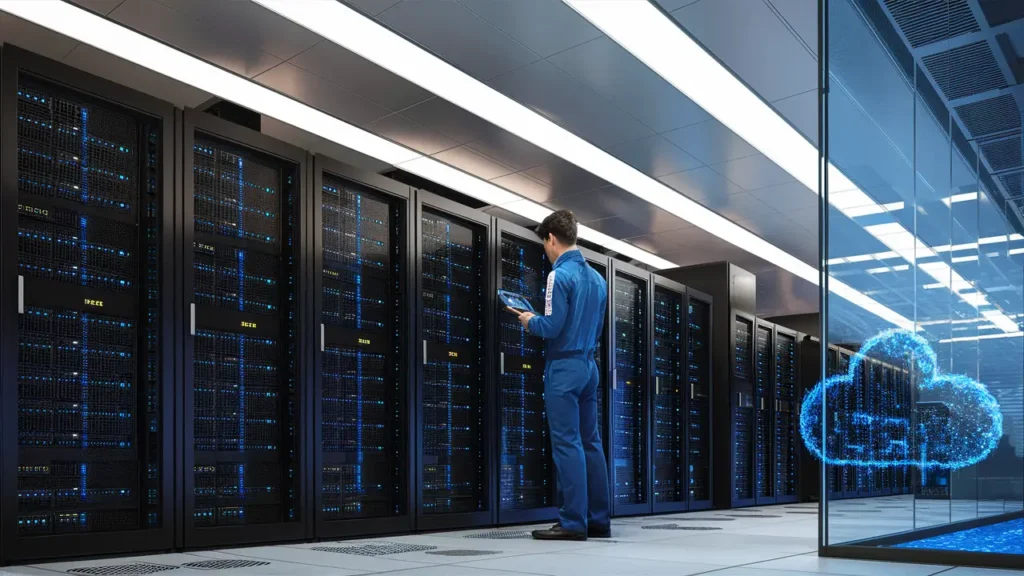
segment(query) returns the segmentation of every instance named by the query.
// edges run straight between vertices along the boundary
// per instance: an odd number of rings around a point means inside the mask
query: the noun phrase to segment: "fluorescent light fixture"
[[[979,259],[978,255],[969,255],[967,256],[954,257],[950,259],[952,263],[960,263],[972,261],[976,261]]]
[[[817,269],[597,147],[531,109],[509,98],[341,2],[316,0],[251,0],[466,110],[684,220],[813,284],[819,283]],[[792,150],[791,159],[771,157],[788,171],[802,170],[798,180],[816,188],[817,164],[807,166],[798,161],[809,152],[816,158],[816,150],[777,115],[753,113],[732,130],[749,140],[755,131],[775,134],[780,150]],[[844,290],[840,281],[830,280],[832,291],[857,302],[900,326],[913,326],[910,321],[851,288]],[[699,47],[695,54],[703,63],[699,81],[724,82],[729,86],[743,86]],[[764,104],[747,89],[735,90],[729,88],[719,95],[726,99],[735,96],[727,105],[742,110]],[[845,177],[837,175],[835,185],[844,186]],[[648,4],[632,2],[637,8]],[[675,54],[679,58],[687,58],[688,54]]]
[[[1015,255],[1024,254],[1024,248],[1016,248],[1008,251],[1008,255]]]
[[[536,222],[540,221],[552,210],[502,188],[354,126],[286,96],[73,5],[59,0],[1,0],[0,10],[21,18],[225,99],[405,170],[492,205],[499,206]],[[676,267],[673,263],[635,246],[581,226],[579,236],[658,269]]]
[[[869,274],[876,274],[889,272],[893,272],[904,271],[909,270],[909,265],[904,264],[890,267],[887,266],[868,269],[864,271]]]
[[[818,150],[745,85],[650,2],[631,0],[562,0],[568,5],[718,120],[811,190],[818,190]],[[829,180],[828,202],[851,219],[904,208],[901,202],[880,205],[860,189],[834,165],[829,163],[827,167]],[[898,222],[864,228],[911,264],[917,264],[917,259],[937,255],[932,249],[918,240]],[[955,293],[960,292],[952,288],[967,282],[947,265],[939,263],[946,268],[932,267],[927,272]]]
[[[944,339],[939,340],[940,343],[969,342],[983,340],[1013,338],[1017,338],[1024,336],[1024,332],[1018,331],[1014,332],[996,334],[982,335],[967,337],[960,337]]]
[[[969,192],[957,194],[942,199],[942,202],[948,206],[950,206],[955,203],[974,201],[978,199],[980,193],[976,192]]]

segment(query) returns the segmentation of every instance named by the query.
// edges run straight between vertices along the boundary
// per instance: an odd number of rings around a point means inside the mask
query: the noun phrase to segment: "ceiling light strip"
[[[2,0],[0,10],[8,13],[247,108],[289,124],[343,146],[360,152],[492,205],[500,206],[538,223],[552,210],[502,188],[354,126],[259,84],[201,60],[76,6],[57,0]],[[633,259],[659,269],[675,267],[673,263],[635,246],[609,237],[589,228],[581,227],[581,237]]]
[[[818,190],[818,150],[774,110],[652,4],[646,1],[628,0],[562,0],[568,5],[701,107],[812,191]],[[830,204],[851,218],[884,213],[904,209],[904,202],[879,204],[861,190],[831,162],[828,166]],[[919,258],[936,253],[896,222],[890,224],[865,227],[867,231],[914,265]],[[946,265],[944,270],[933,269],[927,272],[939,282],[949,286],[961,285],[965,280]],[[1002,317],[992,321],[1007,331],[1018,331],[1018,326],[999,312]],[[983,297],[963,297],[959,290],[952,291],[973,306],[990,305]],[[903,234],[912,240],[905,246]],[[902,235],[891,229],[898,228]]]
[[[468,111],[682,219],[813,284],[818,284],[818,270],[715,212],[681,194],[560,126],[544,116],[497,91],[341,2],[313,0],[251,0]],[[771,117],[755,114],[743,118],[739,126],[728,126],[741,136],[750,139],[750,123],[757,122],[756,130],[767,130],[777,134],[781,150],[788,147],[807,148],[816,156],[816,150],[775,114]],[[706,64],[699,72],[719,82],[739,83],[718,64],[708,65],[709,55],[698,49],[700,60]],[[771,157],[788,171],[803,170],[798,179],[816,185],[817,173],[816,163],[809,169],[798,162]],[[764,103],[747,91],[732,100],[730,95],[741,91],[731,90],[723,95],[730,107],[746,108]],[[910,321],[861,294],[857,302],[870,301],[869,307],[875,311],[887,310],[884,316],[905,327]],[[845,188],[857,190],[847,179]],[[843,183],[838,176],[835,185],[842,188]],[[849,296],[856,291],[840,290]],[[795,153],[794,160],[803,156]]]

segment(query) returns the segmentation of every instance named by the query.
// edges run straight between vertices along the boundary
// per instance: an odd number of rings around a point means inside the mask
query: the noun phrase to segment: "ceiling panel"
[[[677,252],[681,247],[680,243],[676,240],[670,238],[666,238],[661,234],[646,234],[625,239],[630,243],[640,248],[659,255],[668,252]]]
[[[645,204],[642,209],[633,209],[621,215],[624,219],[641,228],[646,233],[659,233],[691,228],[692,224],[662,209],[656,207],[650,204]]]
[[[817,89],[775,101],[771,104],[776,110],[781,115],[816,147],[818,138],[818,112]]]
[[[152,0],[127,0],[110,14],[110,18],[143,33],[172,45],[184,51],[250,78],[280,63],[281,59],[263,51],[263,41],[254,34],[248,34],[242,29],[226,34],[173,9]]]
[[[70,38],[4,13],[0,13],[0,41],[26,49],[55,60],[61,60],[78,46],[78,42]]]
[[[697,201],[702,201],[712,198],[724,197],[743,192],[743,189],[728,180],[720,174],[707,167],[702,167],[696,169],[672,174],[659,178],[663,183]]]
[[[156,97],[182,108],[198,106],[210,99],[212,95],[185,84],[109,54],[84,44],[80,44],[64,59],[64,63],[87,72]]]
[[[485,180],[491,180],[516,172],[513,168],[506,166],[464,145],[432,155],[437,159]]]
[[[735,194],[708,198],[701,200],[702,204],[724,216],[732,220],[768,218],[778,218],[779,214],[767,204],[744,192]]]
[[[673,11],[677,9],[691,4],[700,0],[656,0],[659,5],[665,10],[669,12]]]
[[[804,43],[806,48],[816,55],[817,50],[818,22],[818,0],[766,0],[777,11]]]
[[[523,172],[511,174],[492,180],[493,183],[506,189],[537,202],[542,203],[546,202],[553,198],[552,190],[550,185]]]
[[[72,3],[100,14],[102,15],[106,15],[119,6],[124,0],[68,0]]]
[[[436,131],[462,144],[474,141],[483,137],[490,131],[497,129],[494,125],[463,109],[439,97],[433,97],[401,111],[404,116]]]
[[[795,223],[801,227],[806,231],[816,233],[819,227],[819,221],[820,217],[818,205],[786,211],[786,215]],[[828,222],[835,222],[831,217]]]
[[[663,134],[667,139],[705,164],[709,165],[718,164],[732,160],[756,154],[757,150],[722,124],[716,118]]]
[[[635,210],[647,210],[650,205],[637,197],[615,186],[605,186],[605,187],[571,195],[556,198],[545,204],[552,209],[567,209],[572,210],[580,222],[586,223],[605,218],[624,215]],[[633,235],[641,235],[643,231]]]
[[[510,97],[533,108],[580,136],[599,146],[607,148],[620,143],[652,135],[652,131],[630,116],[546,61],[540,61],[494,79],[489,83],[495,88]]]
[[[556,158],[546,151],[531,143],[497,127],[493,127],[483,138],[470,142],[468,146],[518,170],[524,170],[552,162]]]
[[[472,76],[486,80],[536,61],[538,56],[499,30],[488,24],[454,0],[412,0],[403,2],[376,16],[380,21],[394,30],[403,34]]]
[[[703,0],[671,12],[672,16],[691,34],[747,84],[769,102],[814,89],[817,85],[817,65],[813,56],[764,2],[756,0]]]
[[[381,172],[390,168],[390,165],[351,149],[340,146],[336,143],[304,131],[270,117],[264,116],[261,125],[261,132],[271,137],[288,143],[316,154],[323,154],[334,160],[346,163],[370,172]]]
[[[612,148],[609,152],[639,170],[655,178],[699,167],[703,165],[697,159],[677,147],[658,134],[649,137],[621,144]]]
[[[762,154],[758,153],[731,161],[711,166],[715,171],[720,173],[732,182],[747,190],[755,189],[783,184],[794,180],[792,176]]]
[[[792,181],[784,184],[757,189],[748,191],[752,196],[768,204],[780,212],[786,214],[794,210],[811,207],[817,209],[818,201],[818,195],[798,182]]]
[[[601,36],[601,32],[570,8],[558,0],[460,0],[461,4],[526,47],[542,57],[547,57]]]
[[[317,75],[336,85],[341,86],[351,91],[393,111],[399,111],[431,98],[431,93],[408,81],[331,42],[324,41],[290,60],[291,64]]]
[[[598,231],[614,238],[621,239],[642,235],[645,231],[641,228],[630,223],[620,217],[611,217],[585,223],[586,225]]]
[[[203,23],[227,37],[243,35],[259,42],[262,50],[285,61],[322,41],[320,36],[253,2],[242,2],[235,0],[156,0],[160,3]]]
[[[603,37],[550,57],[549,61],[586,86],[590,88],[656,132],[660,133],[707,120],[711,117],[701,108],[608,37]]]
[[[526,174],[549,185],[551,196],[555,197],[569,195],[609,185],[606,181],[572,164],[560,159],[556,159],[550,163],[532,168],[525,171]]]
[[[398,114],[394,114],[367,124],[365,128],[379,135],[404,145],[424,154],[431,155],[458,146],[458,143],[433,130],[429,129]]]
[[[358,9],[371,16],[375,16],[396,5],[403,0],[343,0],[348,4]]]
[[[355,94],[328,82],[320,77],[288,63],[283,63],[256,77],[256,81],[343,120],[359,125],[368,123],[388,115],[390,111]]]

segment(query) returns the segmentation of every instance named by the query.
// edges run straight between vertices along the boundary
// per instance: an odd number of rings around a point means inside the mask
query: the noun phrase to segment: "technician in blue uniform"
[[[585,540],[589,537],[606,538],[610,536],[608,471],[598,427],[598,395],[599,372],[594,358],[595,348],[602,333],[607,303],[607,284],[603,277],[589,266],[576,246],[578,222],[570,210],[560,210],[549,215],[535,231],[543,241],[546,255],[554,265],[547,278],[544,316],[518,311],[520,323],[531,333],[546,339],[545,400],[560,499],[559,523],[546,530],[534,530],[533,538],[551,540]]]

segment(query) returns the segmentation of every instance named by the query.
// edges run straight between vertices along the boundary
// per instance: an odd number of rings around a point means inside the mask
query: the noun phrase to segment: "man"
[[[544,316],[513,310],[526,330],[547,340],[544,393],[560,500],[559,523],[546,530],[534,530],[533,538],[548,540],[585,540],[589,537],[606,538],[610,536],[609,493],[607,466],[598,427],[598,393],[599,373],[594,357],[595,349],[602,332],[606,312],[607,282],[589,266],[576,246],[577,222],[571,211],[560,210],[546,217],[535,232],[544,242],[545,253],[554,266],[547,278]]]

